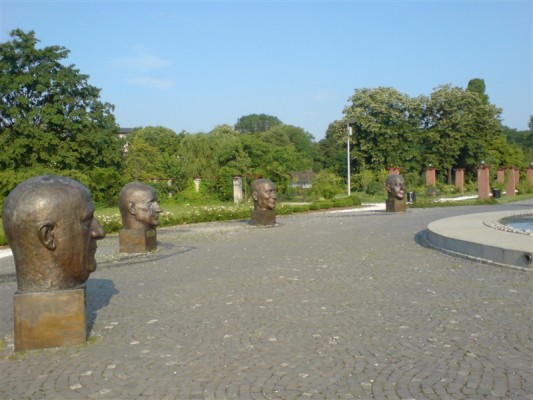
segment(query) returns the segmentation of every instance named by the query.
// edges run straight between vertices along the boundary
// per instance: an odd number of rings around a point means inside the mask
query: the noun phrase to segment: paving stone
[[[202,224],[158,229],[158,251],[149,254],[124,256],[118,253],[118,235],[109,235],[101,241],[97,254],[99,265],[86,284],[90,339],[86,345],[13,354],[13,323],[12,298],[16,288],[12,258],[0,258],[0,337],[5,345],[0,351],[0,398],[5,399],[229,399],[479,399],[531,399],[531,361],[532,273],[452,257],[424,246],[420,236],[430,222],[451,216],[502,209],[523,210],[531,204],[522,202],[496,206],[413,209],[399,215],[377,211],[320,212],[277,217],[278,227],[260,230],[244,221]]]

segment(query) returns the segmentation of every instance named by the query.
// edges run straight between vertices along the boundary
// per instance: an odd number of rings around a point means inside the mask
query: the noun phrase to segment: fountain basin
[[[533,271],[533,236],[529,234],[520,234],[507,229],[498,229],[495,225],[506,226],[497,222],[509,218],[516,217],[516,211],[500,211],[494,212],[462,215],[435,221],[429,224],[426,233],[426,242],[430,246],[450,254],[468,258],[483,262],[518,268]]]

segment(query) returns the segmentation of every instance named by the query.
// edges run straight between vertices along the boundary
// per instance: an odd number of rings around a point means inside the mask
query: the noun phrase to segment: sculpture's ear
[[[257,201],[258,200],[258,196],[257,191],[253,191],[252,195],[253,199]]]
[[[55,250],[56,246],[56,244],[54,236],[54,224],[49,222],[46,222],[41,225],[39,229],[39,238],[42,243],[47,249],[51,250]]]
[[[130,201],[128,207],[128,212],[133,215],[137,214],[136,213],[135,203]]]

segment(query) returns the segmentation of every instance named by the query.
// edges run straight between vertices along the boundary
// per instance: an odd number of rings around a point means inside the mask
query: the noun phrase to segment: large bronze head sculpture
[[[394,198],[402,201],[405,195],[406,185],[403,176],[399,175],[389,175],[387,178],[385,183],[388,194],[389,199]]]
[[[254,210],[274,210],[276,206],[277,195],[277,191],[276,187],[272,181],[267,179],[256,179],[251,184],[252,191],[252,195],[254,202]]]
[[[75,288],[81,286],[96,268],[95,252],[97,247],[96,241],[105,237],[104,229],[94,217],[94,206],[88,189],[77,181],[68,178],[52,175],[44,175],[24,181],[11,192],[6,199],[2,212],[3,228],[14,255],[18,288],[18,292],[37,292]]]
[[[124,229],[138,229],[145,230],[154,229],[159,223],[159,215],[162,211],[158,203],[156,190],[149,185],[139,182],[132,182],[125,185],[122,189],[119,195],[119,207],[122,218],[122,225]]]

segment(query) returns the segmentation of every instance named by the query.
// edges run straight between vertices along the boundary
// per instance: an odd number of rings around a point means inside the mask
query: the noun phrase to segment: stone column
[[[506,174],[506,187],[505,185],[506,191],[506,195],[507,197],[511,197],[515,196],[516,177],[515,176],[515,168],[511,167],[507,169]]]
[[[533,165],[531,165],[527,168],[526,175],[528,180],[531,185],[533,185]]]
[[[243,194],[242,177],[239,175],[233,177],[233,185],[234,203],[238,204],[242,202],[243,198]]]
[[[199,192],[200,191],[201,177],[195,177],[194,179],[194,183],[196,192]]]
[[[398,167],[389,167],[388,170],[388,174],[391,175],[399,175],[400,173],[400,168]]]
[[[455,186],[462,192],[464,192],[464,169],[460,168],[461,169],[455,169]]]
[[[429,166],[425,173],[426,181],[426,186],[436,186],[436,171],[434,167]]]
[[[520,172],[519,168],[515,167],[513,167],[514,171],[515,183],[515,185],[518,185],[520,180]]]
[[[486,165],[482,165],[478,168],[477,175],[478,197],[480,199],[488,199],[490,196],[490,176],[489,169]]]

